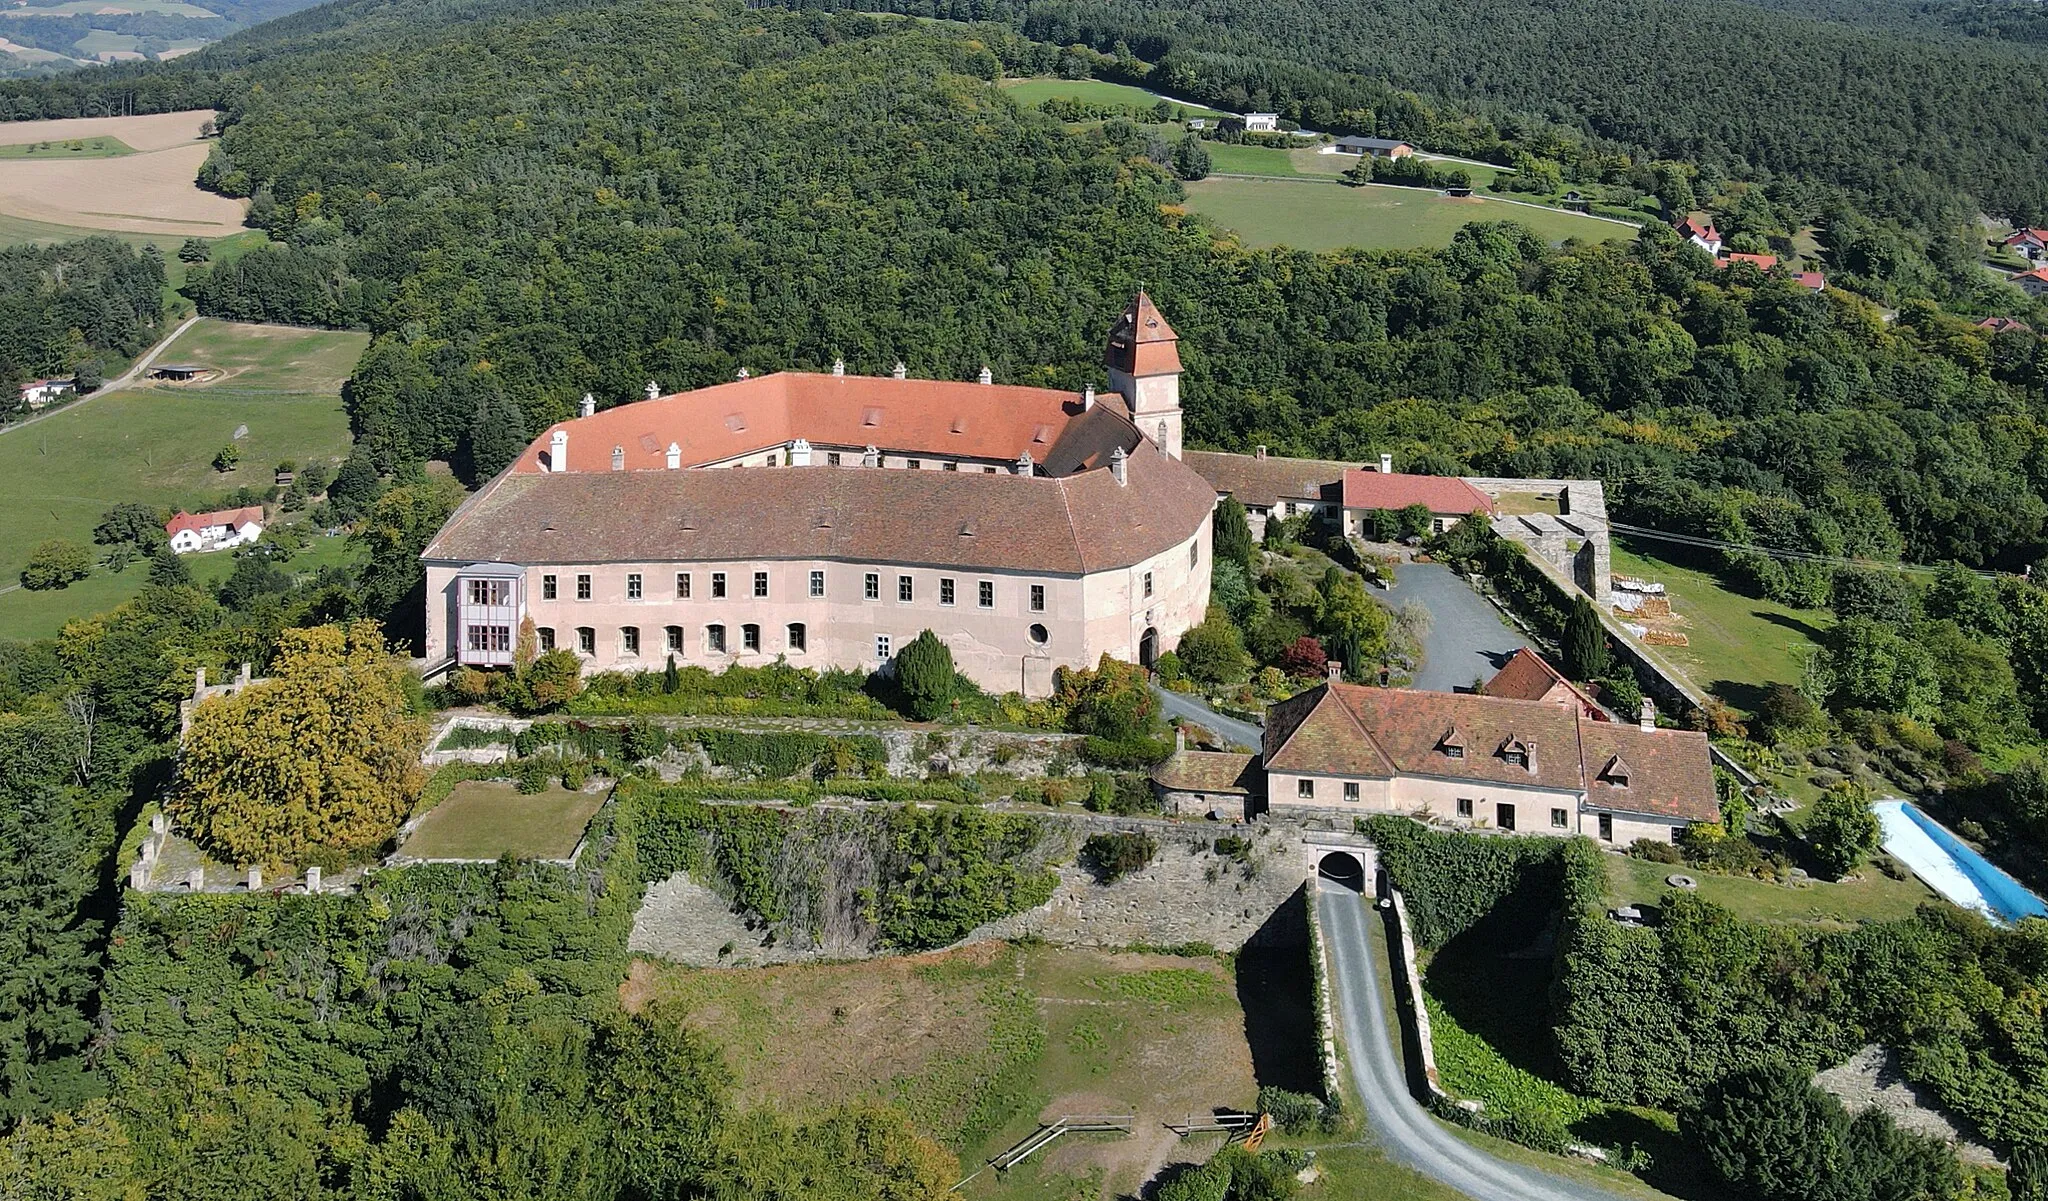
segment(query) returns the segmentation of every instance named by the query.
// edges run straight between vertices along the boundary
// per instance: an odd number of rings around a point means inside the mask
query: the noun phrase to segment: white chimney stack
[[[614,445],[611,456],[611,470],[616,471],[623,471],[625,464],[625,451],[623,445]]]
[[[556,429],[550,439],[549,472],[565,472],[567,468],[567,451],[568,435],[565,430]]]
[[[993,377],[991,368],[985,364],[981,368],[978,378],[979,382],[984,385],[989,385],[993,383]]]
[[[1120,487],[1127,486],[1127,464],[1128,456],[1124,448],[1119,445],[1114,449],[1110,458],[1110,469],[1116,482]]]
[[[653,380],[649,380],[645,386],[644,390],[646,399],[651,400],[658,398],[661,394],[660,388],[657,382]]]
[[[832,367],[831,374],[835,377],[843,377],[845,374],[845,362],[843,357],[835,358]]]
[[[791,441],[787,445],[789,465],[793,467],[807,467],[811,465],[812,457],[812,446],[806,439],[800,437]]]
[[[583,396],[579,406],[579,416],[587,418],[595,414],[595,403],[594,396],[587,391]]]
[[[671,442],[666,450],[665,464],[667,469],[676,469],[680,468],[681,449],[678,443]]]
[[[882,464],[881,455],[877,447],[869,444],[864,450],[861,463],[862,467],[879,468]]]
[[[1084,412],[1092,411],[1096,401],[1095,387],[1091,384],[1085,388],[1082,403]]]
[[[1027,450],[1020,454],[1016,462],[1015,470],[1017,475],[1024,476],[1031,476],[1034,472],[1034,461],[1029,451]]]
[[[907,366],[900,360],[898,360],[892,370],[893,379],[902,380],[907,377]]]
[[[736,371],[736,379],[741,380],[749,379],[751,373],[747,367],[743,366]]]
[[[1266,459],[1268,455],[1268,448],[1264,445],[1256,445],[1254,455],[1255,459],[1262,460]]]
[[[1639,727],[1644,731],[1656,731],[1656,712],[1654,702],[1646,696],[1641,703],[1639,718]]]
[[[1329,658],[1326,662],[1326,680],[1330,683],[1341,683],[1343,665],[1341,661]]]
[[[1393,474],[1393,456],[1389,453],[1382,453],[1380,456],[1380,463],[1379,470],[1381,474]]]

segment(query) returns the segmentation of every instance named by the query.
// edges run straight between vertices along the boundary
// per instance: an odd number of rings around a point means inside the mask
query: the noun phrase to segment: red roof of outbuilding
[[[1477,511],[1493,514],[1497,508],[1491,497],[1465,481],[1455,477],[1380,472],[1352,469],[1343,473],[1342,504],[1346,509],[1378,509],[1399,510],[1418,503],[1427,506],[1432,513],[1465,515]]]
[[[1748,263],[1765,272],[1772,270],[1779,262],[1776,256],[1764,254],[1731,253],[1716,261],[1716,265],[1723,268],[1738,263]]]
[[[1528,647],[1517,648],[1506,664],[1484,686],[1483,695],[1508,699],[1546,700],[1557,686],[1563,686],[1581,706],[1586,716],[1595,721],[1609,721],[1603,709],[1582,689],[1564,676]]]

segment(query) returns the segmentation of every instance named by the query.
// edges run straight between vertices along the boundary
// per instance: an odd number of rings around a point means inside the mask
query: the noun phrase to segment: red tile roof
[[[2010,281],[2016,283],[2023,279],[2031,279],[2048,283],[2048,267],[2040,267],[2025,272],[2017,273],[2010,277]]]
[[[1491,497],[1465,481],[1455,477],[1389,473],[1352,469],[1343,473],[1342,504],[1345,509],[1379,509],[1398,510],[1413,504],[1424,504],[1434,514],[1462,516],[1476,511],[1494,513],[1497,506]]]
[[[1257,778],[1256,756],[1250,754],[1180,750],[1153,771],[1151,779],[1162,788],[1171,791],[1234,795],[1247,795]]]
[[[1768,272],[1777,266],[1779,261],[1776,256],[1765,254],[1731,253],[1716,261],[1716,266],[1724,268],[1739,262],[1754,265],[1761,271]]]
[[[1796,272],[1792,277],[1793,281],[1802,287],[1812,291],[1822,291],[1826,285],[1825,277],[1821,272]]]
[[[1355,463],[1200,451],[1184,451],[1183,459],[1206,479],[1219,495],[1230,495],[1247,506],[1271,509],[1283,500],[1316,501],[1335,498],[1345,473],[1358,467]]]
[[[1701,212],[1694,212],[1689,214],[1678,223],[1677,228],[1682,235],[1688,237],[1697,237],[1710,241],[1720,241],[1720,236],[1709,216]]]
[[[1995,333],[2016,331],[2021,332],[2032,332],[2031,327],[2024,322],[2010,317],[1996,316],[1983,319],[1975,323],[1977,327]]]
[[[264,508],[260,505],[194,514],[179,511],[166,524],[167,535],[173,536],[186,530],[199,531],[208,528],[224,526],[235,530],[250,522],[261,524],[264,519]]]
[[[543,431],[511,467],[518,473],[540,473],[555,430],[566,431],[569,472],[609,472],[614,447],[622,447],[627,470],[665,468],[667,446],[677,444],[682,467],[719,462],[803,437],[820,447],[877,447],[885,452],[1011,461],[1027,450],[1041,463],[1071,421],[1083,412],[1082,395],[1058,390],[965,382],[782,372],[608,408],[588,417],[559,422]],[[1097,404],[1124,408],[1116,394],[1103,394]]]
[[[1703,821],[1718,817],[1718,803],[1705,735],[1690,731],[1644,730],[1634,724],[1586,721],[1577,709],[1538,701],[1325,683],[1271,708],[1264,743],[1264,765],[1268,772],[1371,776],[1421,775],[1582,792],[1594,808]],[[1616,757],[1629,768],[1627,785],[1601,777]],[[1525,766],[1507,761],[1508,750],[1524,751],[1531,761]]]
[[[1109,367],[1137,376],[1176,373],[1182,370],[1177,349],[1178,337],[1146,293],[1141,291],[1132,300],[1111,330],[1104,359]]]
[[[1524,700],[1554,700],[1553,691],[1562,687],[1591,721],[1608,721],[1608,716],[1595,700],[1530,649],[1523,647],[1516,650],[1507,663],[1483,686],[1485,696]]]
[[[2048,245],[2048,230],[2037,228],[2020,228],[2003,240],[2002,245],[2010,246],[2021,243],[2030,243]]]

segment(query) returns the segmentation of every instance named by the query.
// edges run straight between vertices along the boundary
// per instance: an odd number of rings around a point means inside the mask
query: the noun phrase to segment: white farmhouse
[[[20,391],[22,406],[32,410],[38,410],[58,400],[73,395],[76,391],[75,381],[71,379],[38,379],[21,385]]]
[[[1243,115],[1244,127],[1247,132],[1278,132],[1278,114],[1271,112],[1253,112]]]
[[[222,550],[253,543],[259,540],[264,530],[264,509],[260,506],[247,506],[242,508],[195,514],[179,511],[166,525],[170,548],[177,554]]]

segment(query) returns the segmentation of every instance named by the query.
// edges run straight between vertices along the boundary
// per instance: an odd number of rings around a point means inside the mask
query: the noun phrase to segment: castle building
[[[948,644],[958,668],[985,689],[1047,696],[1057,666],[1092,666],[1103,655],[1148,664],[1203,618],[1209,590],[1212,487],[1182,460],[1177,335],[1142,292],[1115,323],[1104,355],[1112,391],[1101,394],[995,384],[985,368],[978,383],[909,379],[900,363],[890,378],[785,371],[670,395],[596,411],[587,397],[580,417],[552,425],[451,517],[422,554],[427,577],[427,658],[430,666],[509,666],[522,624],[531,621],[539,647],[575,650],[589,671],[660,669],[669,658],[714,669],[786,658],[795,665],[875,669],[927,627]]]

